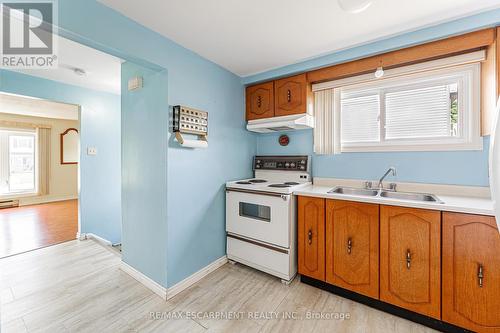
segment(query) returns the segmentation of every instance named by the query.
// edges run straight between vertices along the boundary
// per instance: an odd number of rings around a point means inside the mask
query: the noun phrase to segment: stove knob
[[[256,160],[256,163],[259,164],[261,163],[261,160]]]
[[[255,167],[258,169],[258,168],[262,168],[261,167],[258,163]]]
[[[291,165],[290,163],[291,168],[295,168],[296,166],[296,164],[292,162]]]
[[[300,166],[301,171],[302,170],[305,170],[305,166],[301,165],[303,166]]]
[[[285,168],[289,168],[290,167],[290,163],[286,162],[285,164]]]

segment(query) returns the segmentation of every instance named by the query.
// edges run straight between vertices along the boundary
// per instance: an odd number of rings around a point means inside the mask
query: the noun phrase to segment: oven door
[[[285,195],[276,193],[254,192],[245,192],[244,190],[230,189],[226,189],[226,230],[227,232],[287,248],[289,248],[289,242],[291,210],[291,195]]]

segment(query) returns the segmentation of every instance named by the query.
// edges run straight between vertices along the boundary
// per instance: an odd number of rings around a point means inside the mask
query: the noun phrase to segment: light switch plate
[[[87,155],[97,155],[97,148],[95,147],[87,147]]]

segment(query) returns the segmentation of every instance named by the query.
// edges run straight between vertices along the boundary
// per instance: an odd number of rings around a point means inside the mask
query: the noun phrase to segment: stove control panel
[[[296,171],[309,172],[309,156],[254,156],[254,170],[267,170]]]

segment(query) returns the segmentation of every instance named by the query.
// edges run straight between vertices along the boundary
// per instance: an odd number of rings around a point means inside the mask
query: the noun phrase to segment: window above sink
[[[333,152],[418,151],[482,150],[480,109],[481,103],[480,87],[481,83],[481,63],[485,58],[485,53],[480,51],[393,69],[387,69],[382,77],[375,78],[373,73],[313,85],[314,93],[328,92],[332,103],[319,104],[319,108],[323,107],[329,110],[318,110],[320,115],[325,112],[333,114],[334,124],[328,129],[340,146]]]

